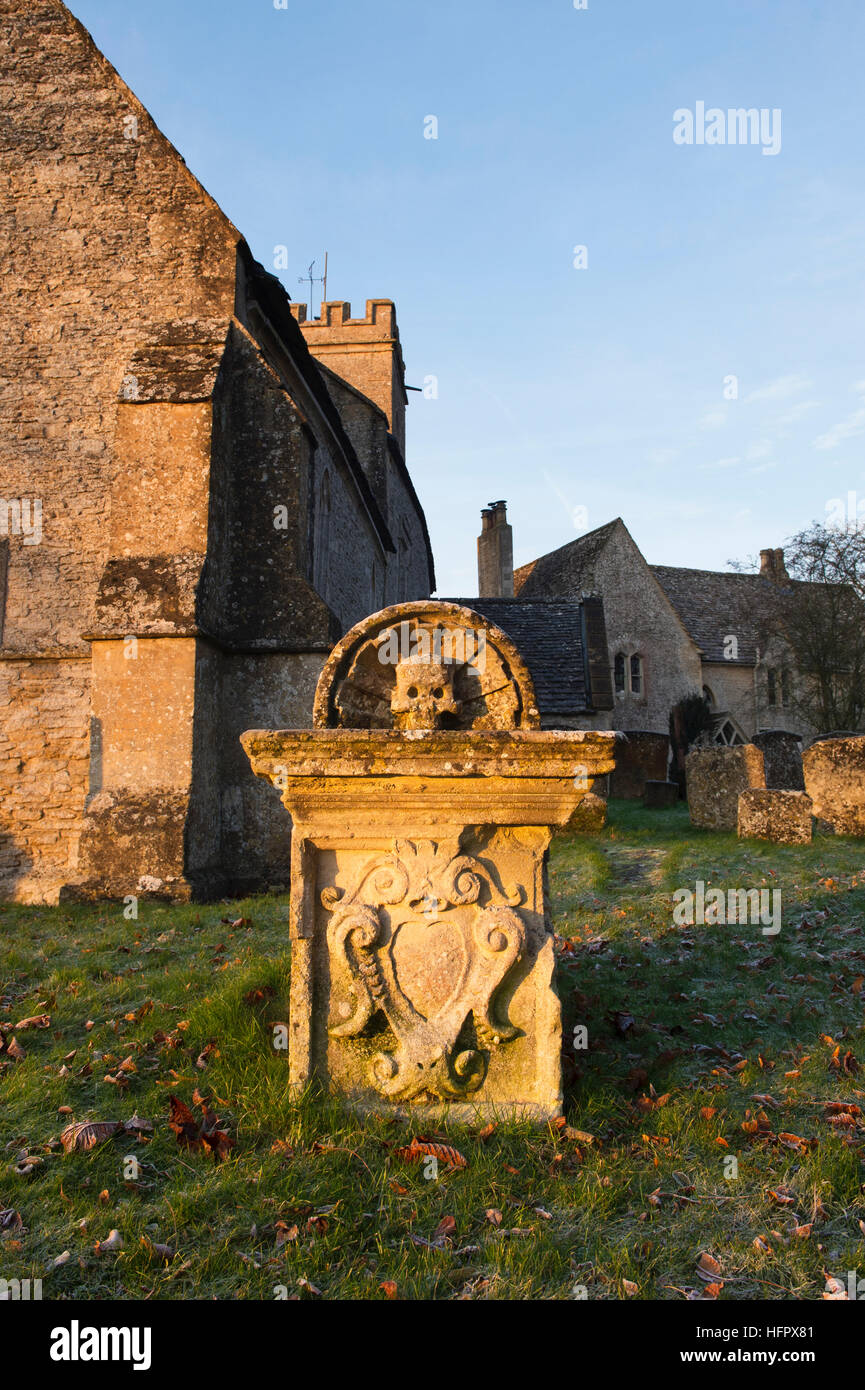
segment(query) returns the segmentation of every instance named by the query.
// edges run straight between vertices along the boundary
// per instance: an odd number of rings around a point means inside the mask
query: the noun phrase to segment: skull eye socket
[[[444,692],[443,687],[439,686],[434,688],[432,692],[434,698],[439,699],[443,698]]]
[[[416,686],[409,686],[407,693],[408,697],[412,699],[417,698],[418,694],[418,690]]]

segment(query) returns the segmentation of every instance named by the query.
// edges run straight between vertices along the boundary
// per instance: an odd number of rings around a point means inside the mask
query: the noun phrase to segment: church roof
[[[781,599],[790,589],[759,574],[721,572],[668,566],[648,565],[681,623],[706,662],[722,662],[743,666],[755,666],[760,642],[759,633],[771,627]],[[545,594],[578,595],[596,588],[593,565],[617,528],[627,529],[618,518],[515,570],[515,588],[521,604]],[[734,635],[738,642],[736,659],[725,656],[726,638]]]
[[[442,599],[470,608],[504,631],[514,642],[530,671],[542,717],[573,716],[599,709],[611,709],[613,704],[602,601],[591,597],[582,602],[565,599],[514,599],[487,597]]]
[[[708,571],[667,566],[649,565],[688,633],[700,650],[704,661],[753,666],[757,658],[760,625],[765,626],[785,589],[759,574]],[[725,655],[725,638],[732,635],[738,639],[736,660]]]
[[[516,594],[527,598],[550,593],[579,593],[584,589],[593,589],[592,568],[595,559],[606,544],[616,527],[623,524],[620,518],[616,519],[597,528],[515,570],[514,583]]]

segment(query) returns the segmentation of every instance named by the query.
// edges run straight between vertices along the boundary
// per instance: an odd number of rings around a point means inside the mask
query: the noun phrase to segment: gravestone
[[[812,840],[812,800],[804,792],[788,790],[752,788],[741,793],[738,802],[738,834],[740,838],[757,838],[780,844],[807,844]]]
[[[255,773],[276,785],[293,820],[290,929],[292,949],[289,1038],[289,1084],[298,1091],[314,1079],[362,1107],[441,1111],[461,1119],[508,1110],[542,1118],[558,1114],[561,1106],[561,1021],[554,981],[553,932],[546,905],[545,864],[552,830],[569,824],[597,778],[613,770],[615,735],[610,732],[541,730],[531,678],[511,639],[468,608],[431,601],[390,607],[355,626],[334,649],[317,684],[312,730],[250,731],[241,737]]]
[[[805,785],[814,805],[814,815],[824,828],[844,835],[865,836],[865,734],[821,738],[810,745],[803,754]]]
[[[616,748],[616,767],[610,778],[610,798],[639,799],[643,797],[647,779],[666,780],[669,757],[670,739],[666,734],[638,730],[627,731],[621,736]]]
[[[696,826],[718,830],[737,831],[738,803],[740,793],[753,787],[765,788],[763,753],[752,744],[694,749],[686,757],[686,777],[688,804],[691,821]]]
[[[643,803],[647,809],[666,809],[678,804],[679,796],[679,787],[677,782],[673,781],[653,779],[647,779],[645,783]]]
[[[802,735],[780,730],[764,730],[754,735],[753,744],[763,752],[766,788],[805,791],[802,756]]]

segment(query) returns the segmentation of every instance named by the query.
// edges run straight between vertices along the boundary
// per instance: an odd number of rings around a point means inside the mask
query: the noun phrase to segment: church
[[[247,244],[61,0],[4,0],[1,63],[15,90],[4,131],[1,484],[5,534],[0,544],[0,895],[32,903],[94,895],[206,897],[255,889],[288,862],[288,827],[276,793],[251,777],[237,736],[249,726],[308,724],[317,676],[333,643],[358,619],[393,602],[428,597],[436,583],[425,517],[406,466],[404,368],[394,304],[372,298],[358,317],[345,302],[327,303],[312,323],[252,255]]]
[[[333,300],[312,320],[263,265],[61,0],[3,0],[2,60],[15,92],[4,134],[2,375],[0,449],[0,897],[32,903],[94,897],[204,898],[257,891],[288,879],[290,828],[273,789],[251,776],[238,736],[249,727],[308,727],[317,679],[333,644],[360,619],[392,604],[429,597],[437,587],[426,520],[407,466],[405,372],[395,307],[389,298],[368,298],[362,315]],[[682,697],[701,691],[712,708],[715,741],[736,744],[767,728],[805,734],[789,702],[791,673],[784,651],[760,642],[756,620],[786,579],[783,551],[765,550],[760,575],[720,574],[648,564],[619,518],[514,571],[512,534],[503,501],[482,512],[478,596],[454,600],[474,608],[514,640],[532,675],[543,727],[619,729],[651,749],[658,776],[666,776],[670,710]]]

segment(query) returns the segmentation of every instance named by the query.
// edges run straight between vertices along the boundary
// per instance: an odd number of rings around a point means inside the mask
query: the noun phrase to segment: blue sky
[[[865,517],[865,335],[863,329],[865,194],[863,171],[865,8],[860,0],[590,0],[583,11],[568,0],[290,0],[279,10],[272,0],[71,0],[73,10],[269,269],[276,245],[288,246],[291,269],[280,274],[292,298],[305,298],[296,278],[329,251],[328,297],[350,300],[361,313],[367,296],[395,299],[410,385],[437,377],[438,398],[410,394],[407,458],[430,524],[441,594],[476,593],[475,541],[482,505],[506,497],[519,565],[620,514],[650,562],[716,568],[776,545],[852,491]],[[781,149],[774,157],[755,144],[675,145],[673,112],[709,108],[755,107],[781,111]],[[424,139],[425,116],[438,120],[438,139]],[[574,268],[574,247],[587,247],[587,267]]]

